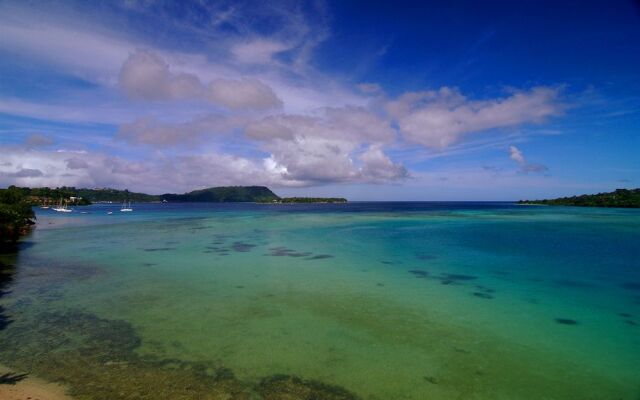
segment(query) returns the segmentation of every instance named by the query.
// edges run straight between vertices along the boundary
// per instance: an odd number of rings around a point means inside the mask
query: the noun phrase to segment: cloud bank
[[[441,149],[458,142],[468,135],[493,129],[512,127],[530,123],[542,123],[550,117],[563,114],[564,106],[559,100],[559,89],[547,87],[538,87],[525,91],[516,91],[507,97],[487,100],[470,100],[458,90],[445,87],[438,90],[406,93],[387,104],[387,109],[391,116],[395,118],[404,137],[408,140],[427,147]]]
[[[137,50],[128,57],[120,70],[118,82],[119,87],[129,96],[134,99],[167,101],[172,100],[205,100],[219,106],[234,110],[263,110],[282,107],[282,102],[268,85],[254,78],[228,79],[215,79],[205,86],[195,74],[183,72],[172,72],[166,61],[156,54],[148,50]]]
[[[404,154],[441,154],[484,134],[495,148],[505,148],[496,138],[518,127],[543,123],[564,113],[561,89],[542,86],[509,90],[504,96],[477,99],[451,87],[428,90],[418,87],[400,92],[377,83],[327,75],[314,67],[313,57],[318,45],[331,35],[323,6],[313,3],[310,10],[278,4],[190,4],[181,14],[164,8],[162,2],[116,3],[96,11],[81,4],[44,6],[37,12],[21,3],[0,2],[0,56],[8,55],[51,72],[52,78],[73,84],[45,97],[0,97],[0,112],[50,122],[57,135],[38,128],[39,134],[19,133],[19,140],[0,142],[0,184],[98,186],[128,187],[152,192],[175,191],[225,184],[264,184],[279,187],[300,187],[339,184],[378,184],[402,182],[415,175],[411,166],[417,162]],[[543,165],[528,163],[520,150],[512,146],[510,156],[524,173],[547,171]],[[152,34],[131,27],[127,19],[133,15],[157,28]],[[67,123],[68,132],[59,126]]]

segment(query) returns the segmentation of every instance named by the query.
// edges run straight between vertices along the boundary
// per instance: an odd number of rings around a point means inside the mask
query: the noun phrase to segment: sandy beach
[[[29,375],[23,378],[21,373],[13,371],[3,366],[0,366],[0,399],[5,400],[71,400],[72,398],[66,394],[66,390],[63,386],[45,381]]]

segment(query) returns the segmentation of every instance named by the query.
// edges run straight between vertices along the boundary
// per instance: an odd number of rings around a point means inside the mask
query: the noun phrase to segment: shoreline
[[[3,365],[0,365],[0,399],[7,400],[23,400],[27,399],[38,400],[73,400],[73,398],[67,394],[67,388],[60,384],[49,382],[29,374],[24,374],[10,369]]]

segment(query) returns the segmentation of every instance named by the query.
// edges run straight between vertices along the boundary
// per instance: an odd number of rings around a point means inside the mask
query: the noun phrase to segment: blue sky
[[[0,185],[112,187],[155,193],[180,192],[209,186],[263,184],[283,195],[343,195],[353,200],[506,200],[549,197],[640,186],[640,7],[632,1],[518,2],[373,2],[369,1],[289,2],[181,2],[133,0],[118,2],[0,2]]]

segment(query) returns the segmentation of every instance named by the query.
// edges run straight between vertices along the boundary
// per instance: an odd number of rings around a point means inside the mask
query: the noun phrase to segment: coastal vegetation
[[[109,188],[95,188],[93,189],[77,189],[76,193],[80,197],[90,200],[92,202],[121,202],[125,201],[134,202],[152,202],[161,200],[159,196],[142,193],[131,192],[128,190],[120,190]]]
[[[30,226],[34,225],[35,216],[28,198],[23,193],[21,189],[11,185],[8,189],[0,189],[0,244],[8,242],[16,242],[20,236],[26,233]]]
[[[517,204],[529,204],[548,205],[569,206],[592,207],[608,207],[631,208],[640,208],[640,189],[618,189],[612,192],[601,193],[590,195],[583,195],[541,200],[521,200]]]
[[[91,200],[83,195],[82,191],[87,189],[77,189],[74,187],[66,187],[66,186],[54,188],[44,187],[37,188],[19,187],[12,186],[13,189],[19,191],[26,201],[32,205],[55,204],[61,200],[68,204],[75,205],[91,205]]]
[[[320,197],[292,197],[282,198],[265,186],[230,186],[214,187],[196,190],[181,194],[168,193],[160,195],[153,195],[109,188],[95,188],[91,189],[70,187],[63,186],[55,188],[43,187],[39,188],[15,187],[11,190],[17,191],[30,205],[37,206],[45,204],[55,205],[62,199],[65,203],[76,205],[88,205],[93,203],[122,202],[126,201],[135,203],[152,202],[245,202],[268,203],[347,203],[345,198],[330,197],[326,198]]]

